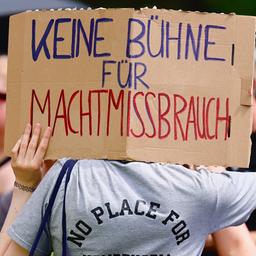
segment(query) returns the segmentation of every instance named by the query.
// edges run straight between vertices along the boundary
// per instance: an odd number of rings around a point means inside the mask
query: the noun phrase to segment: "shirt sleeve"
[[[211,173],[209,176],[209,189],[213,191],[214,196],[213,196],[211,201],[213,211],[212,212],[212,216],[210,220],[211,226],[211,232],[230,226],[234,226],[239,225],[247,221],[251,213],[256,207],[256,173],[248,173],[230,172],[226,171],[221,173]]]
[[[24,206],[22,210],[16,219],[10,227],[8,231],[9,236],[17,243],[21,246],[29,251],[31,248],[39,228],[43,216],[48,203],[51,192],[54,186],[60,170],[63,164],[62,161],[57,161],[48,172],[31,197]],[[51,239],[50,238],[50,233],[47,227],[43,232],[35,253],[36,256],[46,255],[50,255],[52,251]]]

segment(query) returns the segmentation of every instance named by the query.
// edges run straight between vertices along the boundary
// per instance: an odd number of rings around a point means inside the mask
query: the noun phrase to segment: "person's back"
[[[205,170],[194,172],[178,165],[152,163],[108,161],[102,160],[81,160],[74,167],[68,186],[66,198],[67,242],[70,249],[70,255],[112,255],[116,254],[129,255],[146,255],[146,254],[191,256],[201,254],[207,234],[221,228],[244,222],[252,209],[256,207],[255,196],[255,191],[250,190],[251,184],[255,183],[255,174],[246,175],[226,172],[221,174],[211,173]],[[34,239],[50,195],[64,160],[57,162],[41,183],[19,217],[12,226],[9,232],[13,240],[29,250]],[[54,205],[48,230],[44,235],[38,248],[42,252],[47,255],[53,249],[56,255],[61,255],[62,211],[64,192],[64,180]]]

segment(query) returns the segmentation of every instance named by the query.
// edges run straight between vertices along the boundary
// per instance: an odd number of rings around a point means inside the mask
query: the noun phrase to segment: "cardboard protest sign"
[[[53,129],[53,135],[47,157],[56,158],[67,156],[78,158],[101,158],[167,162],[238,166],[247,166],[250,151],[251,113],[251,102],[250,89],[252,84],[255,18],[242,16],[166,10],[98,9],[99,10],[53,11],[38,11],[23,13],[11,17],[8,73],[7,122],[5,144],[7,153],[15,143],[27,122],[35,123],[40,122],[45,127],[49,124]]]

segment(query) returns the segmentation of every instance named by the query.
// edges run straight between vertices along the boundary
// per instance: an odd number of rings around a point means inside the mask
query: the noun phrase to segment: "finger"
[[[30,137],[31,129],[31,125],[29,124],[28,123],[25,129],[24,133],[21,140],[21,143],[17,159],[19,161],[23,159],[24,159],[24,157],[26,153]]]
[[[27,159],[25,160],[29,160],[33,159],[34,156],[37,148],[40,135],[41,129],[41,127],[39,123],[37,123],[34,128],[33,133],[28,146],[25,158]]]
[[[14,146],[11,151],[12,155],[12,160],[15,161],[17,160],[17,158],[21,142],[21,138],[20,137]]]
[[[38,147],[34,157],[34,161],[39,164],[40,164],[44,157],[47,151],[48,147],[52,132],[52,129],[49,127],[48,126],[44,133],[40,143]]]

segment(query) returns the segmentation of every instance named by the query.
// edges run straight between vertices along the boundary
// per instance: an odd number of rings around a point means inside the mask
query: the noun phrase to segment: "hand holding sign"
[[[12,150],[12,167],[16,176],[16,184],[32,188],[36,187],[41,180],[45,173],[41,167],[43,163],[43,159],[47,150],[51,136],[51,128],[49,127],[46,129],[40,142],[40,136],[41,128],[40,124],[36,124],[31,137],[30,137],[32,129],[31,125],[27,123],[24,133],[20,139],[16,143]]]

